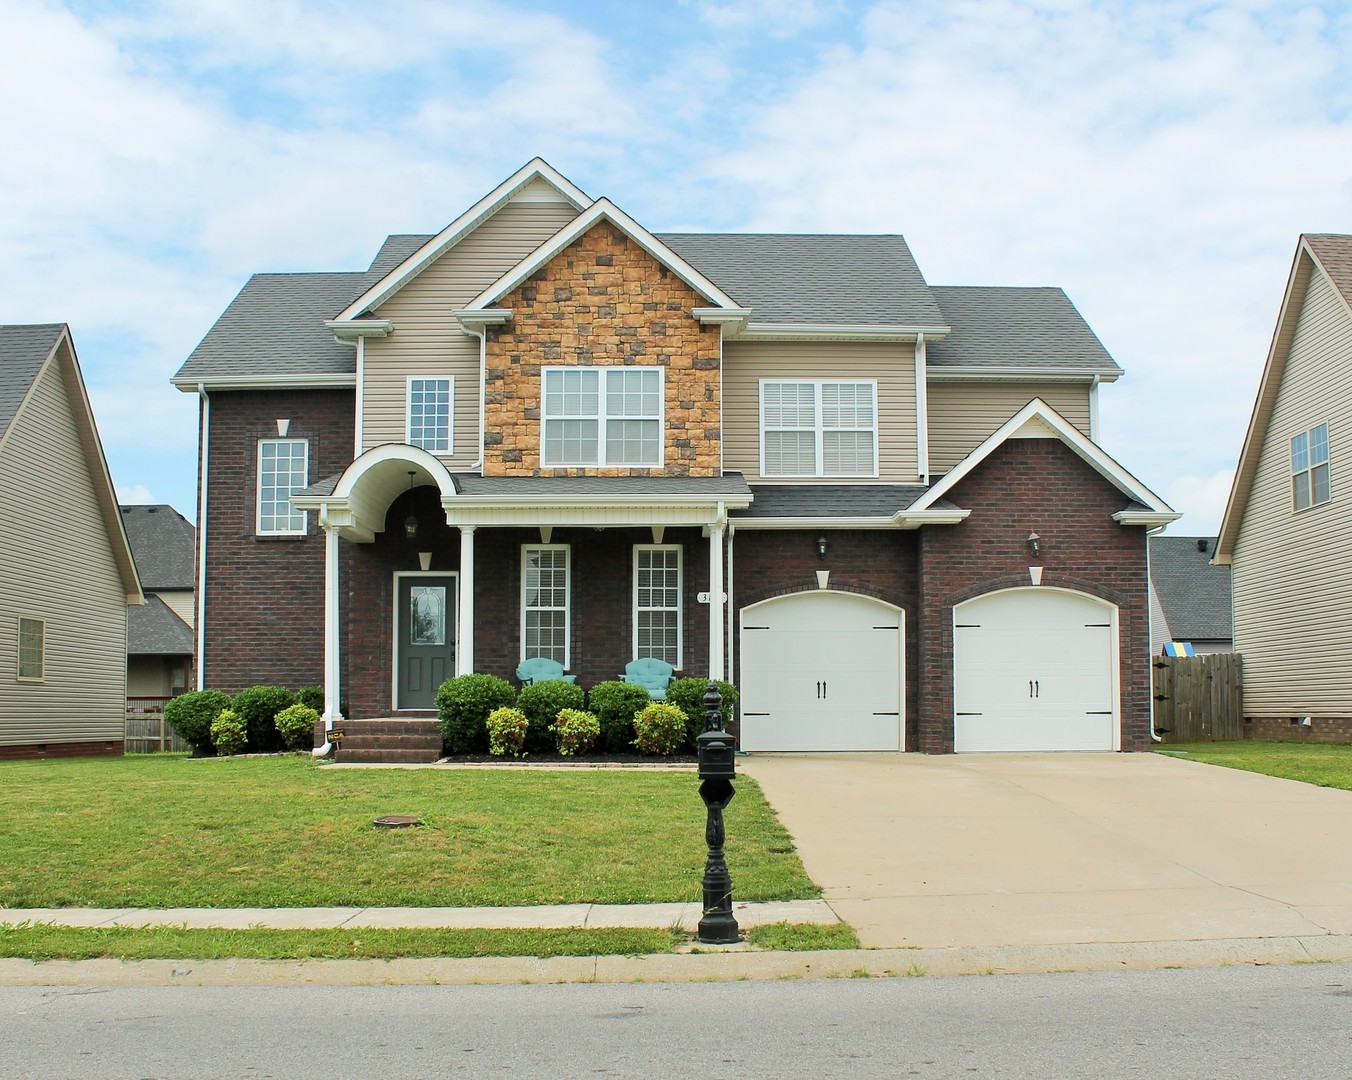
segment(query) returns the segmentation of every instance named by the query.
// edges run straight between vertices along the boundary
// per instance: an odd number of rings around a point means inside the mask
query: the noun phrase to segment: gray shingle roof
[[[1336,287],[1347,303],[1352,304],[1352,235],[1338,234],[1306,234],[1303,238],[1324,267]]]
[[[730,234],[662,233],[654,235],[743,306],[752,308],[752,322],[773,323],[878,324],[943,326],[943,316],[901,235]]]
[[[1163,607],[1170,634],[1177,641],[1230,640],[1233,636],[1231,593],[1231,570],[1229,566],[1211,565],[1209,561],[1215,550],[1214,539],[1167,535],[1149,538],[1151,579]],[[1199,551],[1199,541],[1205,543],[1207,549]]]
[[[711,498],[748,495],[750,490],[742,473],[730,472],[720,477],[677,477],[669,476],[609,477],[585,476],[547,477],[487,477],[471,474],[455,474],[453,478],[458,491],[468,496],[508,496],[543,499],[558,495],[680,495],[707,496]]]
[[[152,505],[123,505],[121,513],[143,588],[148,591],[194,589],[194,571],[195,527],[172,507],[165,504]]]
[[[931,286],[952,331],[947,338],[927,347],[927,363],[935,371],[947,367],[1023,368],[1054,371],[1060,369],[1117,375],[1122,372],[1062,289],[1053,287],[1028,288],[973,286]]]
[[[900,510],[907,508],[928,489],[923,485],[757,485],[752,488],[755,500],[749,508],[733,512],[736,518],[873,517],[889,519]]]
[[[33,383],[41,366],[48,356],[64,328],[64,324],[36,324],[32,325],[0,325],[0,437],[4,434]]]
[[[128,607],[128,634],[127,651],[129,655],[190,655],[193,651],[193,635],[191,629],[157,596],[148,596],[144,605]]]

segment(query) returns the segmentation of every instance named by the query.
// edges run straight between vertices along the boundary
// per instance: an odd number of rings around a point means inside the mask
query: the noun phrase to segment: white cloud
[[[1168,527],[1168,532],[1180,535],[1214,536],[1218,533],[1233,481],[1235,469],[1226,468],[1209,475],[1183,474],[1163,478],[1162,493],[1166,501],[1177,508],[1187,508],[1185,517]]]
[[[157,504],[158,501],[147,488],[139,484],[128,487],[116,486],[116,495],[119,503],[123,505],[136,505]]]

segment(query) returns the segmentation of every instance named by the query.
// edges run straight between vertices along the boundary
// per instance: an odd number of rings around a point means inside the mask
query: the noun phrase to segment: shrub
[[[307,706],[322,715],[325,705],[325,688],[321,686],[309,686],[299,689],[295,694],[295,703]]]
[[[594,745],[600,734],[600,725],[596,716],[589,712],[566,708],[560,711],[550,729],[556,736],[558,753],[563,756],[570,756],[585,753]]]
[[[237,754],[244,750],[249,742],[246,721],[229,708],[222,710],[211,723],[210,732],[212,742],[220,755],[229,756]]]
[[[321,714],[312,707],[298,702],[278,712],[275,718],[275,726],[284,744],[290,749],[301,749],[313,744],[314,728],[321,718]]]
[[[676,752],[683,744],[686,737],[687,715],[676,706],[661,702],[652,702],[634,718],[633,725],[636,736],[634,743],[643,754],[669,755]]]
[[[189,691],[171,699],[164,707],[164,718],[178,735],[191,745],[194,756],[206,756],[212,751],[211,725],[221,711],[231,706],[229,696],[217,690]]]
[[[236,695],[231,708],[247,725],[249,751],[259,753],[271,752],[280,749],[282,745],[275,722],[275,715],[295,702],[293,696],[285,687],[263,685],[251,687],[241,691]]]
[[[667,701],[681,709],[688,717],[686,742],[692,750],[698,735],[706,729],[704,698],[709,679],[692,677],[672,681],[667,688]],[[736,687],[730,683],[719,680],[717,686],[722,696],[720,708],[725,729],[730,721],[739,695]]]
[[[601,730],[599,746],[603,751],[622,752],[632,747],[633,723],[635,715],[652,701],[647,691],[640,686],[619,681],[604,681],[591,688],[589,695],[589,709],[598,719]]]
[[[488,748],[487,718],[496,708],[513,706],[517,694],[511,684],[495,676],[484,674],[467,674],[458,676],[443,682],[437,693],[437,704],[442,735],[447,751],[454,754],[482,752]]]
[[[529,753],[544,753],[553,749],[550,733],[550,727],[562,709],[579,710],[583,708],[585,696],[582,688],[563,680],[546,680],[523,687],[517,698],[516,706],[529,720],[526,748]]]
[[[517,708],[503,707],[494,710],[487,718],[485,724],[488,734],[490,754],[501,756],[509,753],[516,758],[525,756],[524,748],[530,723],[526,715]]]

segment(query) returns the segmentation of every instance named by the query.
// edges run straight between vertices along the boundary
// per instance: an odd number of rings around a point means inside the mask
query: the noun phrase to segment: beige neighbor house
[[[122,753],[124,742],[127,608],[144,601],[68,327],[63,324],[0,326],[0,759]]]
[[[164,701],[190,687],[193,648],[195,527],[170,505],[122,505],[122,521],[130,542],[146,601],[145,605],[128,609],[127,678],[128,712],[160,712]]]
[[[1300,239],[1218,541],[1215,561],[1232,566],[1235,650],[1244,655],[1246,733],[1256,737],[1287,737],[1326,741],[1352,741],[1352,478],[1352,235],[1305,234]]]

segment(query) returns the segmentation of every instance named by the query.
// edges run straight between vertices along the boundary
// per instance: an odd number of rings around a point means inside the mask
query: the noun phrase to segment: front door
[[[442,682],[455,675],[456,577],[452,575],[401,575],[397,577],[396,634],[396,709],[435,709],[436,693]]]

